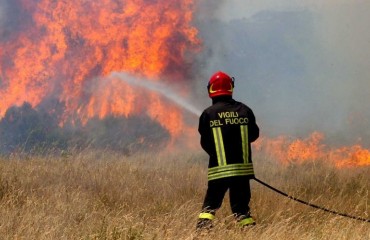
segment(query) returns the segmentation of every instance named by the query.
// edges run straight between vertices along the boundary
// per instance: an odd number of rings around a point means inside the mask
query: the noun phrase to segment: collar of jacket
[[[215,104],[219,102],[227,102],[234,99],[232,99],[232,96],[225,95],[227,96],[220,96],[212,98],[212,104]]]

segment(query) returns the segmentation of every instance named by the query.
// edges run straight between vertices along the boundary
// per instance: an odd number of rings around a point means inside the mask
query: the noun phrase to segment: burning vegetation
[[[325,137],[323,133],[317,132],[313,132],[309,137],[302,139],[293,139],[286,136],[280,136],[276,138],[262,138],[256,142],[256,147],[260,152],[264,152],[268,157],[277,160],[285,165],[292,164],[303,164],[301,163],[320,161],[328,162],[339,168],[348,167],[370,166],[370,151],[364,148],[359,144],[351,146],[335,147],[325,144]]]
[[[0,153],[44,151],[91,147],[118,150],[129,154],[141,149],[160,149],[175,140],[190,136],[193,143],[196,126],[187,123],[180,108],[154,92],[145,91],[117,78],[108,78],[111,72],[122,72],[154,81],[168,84],[188,81],[192,68],[192,54],[198,52],[201,46],[197,28],[193,24],[193,16],[195,9],[195,0],[176,0],[162,1],[140,0],[134,1],[112,0],[90,1],[5,0],[3,4],[7,7],[7,26],[0,30]],[[256,143],[256,149],[261,151],[284,163],[298,163],[320,159],[333,162],[337,167],[370,165],[370,151],[359,145],[334,148],[324,144],[324,134],[315,132],[305,139],[294,139],[284,136],[273,139],[264,137]],[[181,95],[188,96],[191,90],[188,84],[182,84]]]
[[[168,142],[170,137],[167,131],[148,117],[143,116],[139,116],[127,118],[123,116],[119,117],[110,116],[103,119],[94,118],[90,119],[83,125],[71,125],[60,127],[58,124],[58,118],[54,117],[43,110],[39,110],[32,108],[30,104],[26,103],[19,107],[16,106],[9,108],[0,122],[0,153],[4,154],[19,153],[59,153],[66,150],[81,150],[90,147],[96,149],[117,151],[126,155],[145,150],[154,150],[165,146]],[[141,128],[137,126],[146,126]]]
[[[65,139],[71,139],[70,126],[78,127],[89,136],[84,141],[106,146],[111,144],[122,147],[121,142],[130,143],[142,143],[148,140],[154,145],[168,141],[168,136],[177,137],[186,126],[181,111],[175,106],[167,102],[157,94],[138,90],[121,80],[105,78],[113,71],[121,71],[159,81],[159,77],[167,82],[184,80],[189,71],[186,55],[188,51],[197,51],[199,44],[196,28],[191,25],[193,8],[193,1],[176,0],[166,1],[117,1],[113,0],[95,1],[78,1],[16,0],[8,3],[9,10],[14,14],[13,29],[3,32],[0,42],[0,88],[1,150],[9,151],[21,147],[25,150],[32,146],[55,144],[59,147],[65,145]],[[92,141],[89,135],[96,135]],[[183,94],[187,93],[188,89],[183,89]]]

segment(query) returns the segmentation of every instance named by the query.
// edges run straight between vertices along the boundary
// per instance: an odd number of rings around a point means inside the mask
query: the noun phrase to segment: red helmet
[[[210,79],[207,87],[208,89],[209,97],[211,98],[224,95],[232,95],[234,86],[234,78],[230,76],[223,72],[219,71],[212,75]]]

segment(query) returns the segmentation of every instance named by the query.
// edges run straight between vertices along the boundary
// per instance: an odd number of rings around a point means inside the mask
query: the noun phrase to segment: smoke
[[[0,0],[0,35],[2,39],[5,32],[5,29],[7,25],[5,20],[6,18],[7,6],[4,2],[4,0]]]
[[[223,70],[236,77],[235,98],[248,104],[254,111],[264,135],[274,135],[287,134],[295,136],[306,136],[313,131],[322,131],[331,140],[347,144],[360,140],[370,143],[370,131],[368,127],[370,120],[370,112],[368,106],[370,95],[370,82],[368,78],[370,69],[370,33],[368,29],[370,2],[361,0],[347,1],[328,1],[310,0],[296,1],[286,0],[280,1],[268,0],[252,1],[232,0],[213,5],[212,10],[198,18],[198,23],[204,46],[203,53],[198,58],[202,77],[211,75],[214,71]],[[199,8],[201,10],[211,1],[204,1]],[[205,86],[205,80],[199,84]]]
[[[21,30],[22,26],[26,27],[31,21],[31,19],[29,15],[29,13],[25,12],[20,9],[18,3],[19,5],[18,0],[13,1],[11,0],[0,0],[0,42],[9,40],[12,36],[14,34],[15,34]]]
[[[0,2],[0,29],[3,29],[4,25],[3,21],[4,22],[5,11],[5,7],[4,9],[2,2],[4,1],[2,0]]]

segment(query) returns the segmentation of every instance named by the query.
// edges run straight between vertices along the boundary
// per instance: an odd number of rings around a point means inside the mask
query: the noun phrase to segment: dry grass
[[[85,152],[68,156],[54,157],[33,157],[27,158],[16,156],[0,159],[0,239],[175,239],[310,239],[370,239],[370,223],[362,222],[337,216],[313,209],[280,196],[254,182],[252,184],[252,196],[251,207],[258,224],[253,228],[239,229],[232,220],[227,197],[222,207],[218,212],[214,229],[210,233],[196,234],[195,225],[206,187],[206,172],[207,158],[203,153],[189,154],[178,153],[125,157],[112,153]],[[303,166],[295,166],[281,167],[275,162],[256,156],[255,160],[256,170],[259,178],[295,196],[338,211],[370,219],[369,206],[370,169],[337,170],[320,163],[309,163]]]

